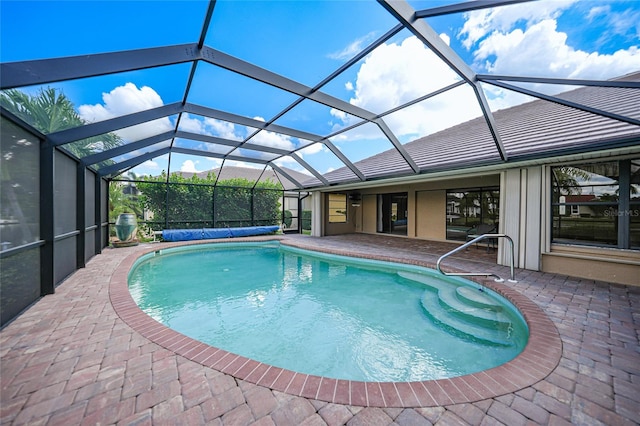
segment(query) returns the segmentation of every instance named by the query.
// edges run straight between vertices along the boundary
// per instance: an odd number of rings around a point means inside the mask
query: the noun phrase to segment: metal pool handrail
[[[491,276],[496,277],[494,281],[503,283],[504,279],[494,273],[447,273],[441,270],[440,264],[443,259],[480,241],[489,238],[504,238],[510,243],[510,274],[511,278],[507,281],[514,283],[518,281],[515,279],[514,264],[514,246],[513,241],[507,234],[483,234],[447,253],[441,256],[437,261],[436,268],[441,274],[449,276],[483,276],[487,277]]]

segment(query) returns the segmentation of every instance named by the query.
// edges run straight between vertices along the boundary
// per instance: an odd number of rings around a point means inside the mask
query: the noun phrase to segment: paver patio
[[[135,253],[165,245],[161,243],[120,249],[106,249],[57,288],[55,294],[42,298],[0,332],[1,424],[100,424],[137,425],[147,424],[282,425],[361,425],[498,424],[515,425],[536,424],[635,425],[640,421],[640,287],[631,287],[521,270],[517,271],[518,284],[509,284],[518,297],[525,296],[547,315],[552,334],[558,331],[561,341],[561,356],[542,377],[522,389],[470,402],[411,407],[368,407],[340,404],[321,398],[321,387],[309,399],[243,380],[193,360],[206,349],[185,340],[182,346],[168,339],[162,346],[144,323],[130,325],[136,309],[125,311],[114,284],[122,279],[122,264]],[[319,238],[286,235],[283,240],[294,245],[430,265],[452,245],[376,235],[349,235]],[[447,261],[448,266],[465,270],[490,269],[506,276],[507,268],[486,264],[493,256],[482,250],[471,250]],[[233,370],[238,373],[246,362]],[[297,394],[304,394],[304,383]]]

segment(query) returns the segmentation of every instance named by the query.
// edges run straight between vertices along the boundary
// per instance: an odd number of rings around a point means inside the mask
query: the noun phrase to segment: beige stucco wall
[[[546,272],[629,285],[640,286],[640,252],[572,246],[552,245],[551,252],[542,254],[542,270]]]
[[[430,191],[420,191],[416,192],[416,237],[425,239],[446,240],[446,190],[432,190]]]
[[[362,196],[362,218],[363,224],[361,232],[366,233],[376,233],[376,214],[377,198],[375,194],[368,194]]]

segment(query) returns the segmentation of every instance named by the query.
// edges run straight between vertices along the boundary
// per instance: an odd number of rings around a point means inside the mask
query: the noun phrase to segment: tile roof
[[[640,144],[640,126],[545,100],[540,99],[494,112],[494,118],[504,146],[509,157],[506,164],[534,158],[548,158],[562,154],[591,151],[605,148]],[[474,119],[405,144],[404,148],[420,168],[420,174],[436,171],[501,163],[501,159],[484,117]],[[632,88],[582,87],[555,96],[562,100],[579,103],[591,108],[640,120],[640,90]],[[394,148],[359,161],[353,164],[368,178],[389,178],[413,174],[412,170]],[[353,174],[348,168],[344,167],[325,174],[325,178],[332,184],[355,181]],[[623,81],[640,82],[640,71],[617,79]],[[301,183],[306,186],[321,186],[321,181],[310,179]]]

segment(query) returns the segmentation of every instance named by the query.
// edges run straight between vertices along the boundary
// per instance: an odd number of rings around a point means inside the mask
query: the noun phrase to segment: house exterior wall
[[[546,272],[630,285],[640,286],[640,253],[613,249],[556,245],[552,245],[551,251],[542,253],[542,271]]]
[[[490,175],[482,175],[465,178],[451,179],[444,181],[425,182],[403,185],[395,185],[346,191],[347,194],[357,192],[361,198],[360,206],[355,207],[348,202],[348,224],[341,224],[329,223],[327,219],[327,212],[323,210],[323,224],[325,228],[323,235],[335,235],[352,232],[377,233],[378,202],[376,194],[399,193],[407,192],[408,210],[408,216],[407,237],[440,240],[446,240],[446,220],[445,216],[446,208],[446,189],[464,189],[482,187],[498,186],[500,181],[499,174],[495,173]]]
[[[362,220],[362,228],[360,232],[367,233],[376,233],[376,219],[377,215],[376,210],[377,202],[377,198],[375,194],[367,194],[362,196],[361,212]]]
[[[446,220],[442,219],[443,211],[446,215],[446,190],[426,190],[416,192],[416,206],[415,211],[416,237],[431,240],[446,240]]]
[[[353,232],[376,234],[378,206],[377,194],[406,192],[408,196],[408,218],[407,237],[439,241],[446,241],[446,204],[447,190],[500,186],[500,215],[498,232],[508,234],[514,242],[515,266],[519,268],[640,286],[640,253],[636,250],[627,250],[560,244],[551,244],[551,189],[550,166],[538,165],[509,169],[491,174],[413,183],[365,188],[355,191],[361,195],[361,201],[358,207],[349,206],[350,221],[344,224],[329,224],[324,220],[325,231],[323,235],[334,235]],[[501,238],[498,247],[497,262],[505,266],[510,264],[510,251],[507,242]]]
[[[545,204],[542,199],[542,166],[519,168],[508,170],[502,173],[501,180],[501,189],[500,232],[510,236],[514,243],[514,266],[537,271],[540,270],[540,258],[542,239],[542,209]],[[499,243],[498,259],[500,264],[506,265],[510,264],[510,257],[509,248],[502,239]]]
[[[312,214],[311,235],[317,237],[324,236],[324,231],[323,226],[324,220],[327,216],[323,209],[324,204],[323,199],[324,194],[318,191],[314,191],[311,196]]]
[[[550,201],[551,197],[548,192],[551,187],[551,167],[544,167],[542,173],[544,183],[542,187],[543,195],[541,200],[544,207],[542,214],[543,218],[541,252],[541,265],[540,270],[545,272],[630,285],[640,286],[640,251],[634,250],[622,250],[614,248],[567,244],[555,244],[551,242],[550,233],[552,222]],[[587,211],[581,209],[581,214]],[[570,212],[566,211],[568,217]]]

